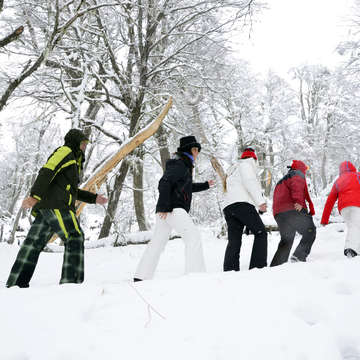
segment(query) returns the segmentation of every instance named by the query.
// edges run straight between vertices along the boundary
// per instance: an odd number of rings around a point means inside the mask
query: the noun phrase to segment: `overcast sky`
[[[269,9],[264,11],[259,20],[261,22],[253,24],[253,32],[250,40],[246,40],[239,48],[238,55],[251,63],[255,71],[267,72],[269,68],[281,74],[286,74],[289,68],[305,63],[313,64],[318,63],[330,66],[342,59],[335,53],[335,49],[339,42],[345,39],[348,31],[344,23],[345,17],[351,15],[351,6],[354,0],[266,0],[269,5]]]

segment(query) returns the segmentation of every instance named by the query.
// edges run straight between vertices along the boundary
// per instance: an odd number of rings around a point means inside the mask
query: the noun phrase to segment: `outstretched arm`
[[[213,184],[213,180],[211,180],[201,183],[192,183],[192,192],[198,192],[202,191],[207,190],[210,188],[211,184]]]
[[[97,201],[97,194],[85,190],[79,189],[78,188],[77,198],[78,200],[86,203],[95,204]]]
[[[337,189],[336,182],[335,182],[329,195],[325,204],[321,220],[321,224],[325,225],[328,224],[329,218],[334,205],[338,197],[338,193]]]

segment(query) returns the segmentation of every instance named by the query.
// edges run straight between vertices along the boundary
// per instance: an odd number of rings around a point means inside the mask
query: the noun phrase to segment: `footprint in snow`
[[[360,360],[360,354],[359,349],[353,346],[348,346],[350,347],[343,348],[341,351],[342,359],[345,360]]]
[[[343,282],[339,282],[334,284],[335,293],[341,295],[352,295],[352,291],[348,284],[347,284]]]

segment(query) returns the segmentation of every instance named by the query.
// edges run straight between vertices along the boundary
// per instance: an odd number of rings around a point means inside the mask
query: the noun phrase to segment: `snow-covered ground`
[[[61,253],[42,253],[30,289],[5,288],[5,281],[18,250],[18,246],[0,245],[0,360],[98,360],[103,359],[150,360],[319,360],[360,359],[360,257],[349,260],[343,256],[344,224],[334,224],[318,229],[317,239],[307,263],[286,264],[278,267],[247,271],[253,237],[244,237],[240,272],[223,273],[221,269],[226,240],[215,238],[210,229],[201,229],[208,273],[183,276],[183,245],[180,239],[170,241],[163,254],[154,280],[134,284],[130,281],[144,248],[144,244],[117,248],[107,247],[86,250],[86,282],[81,285],[57,285],[60,276],[62,257]],[[269,259],[270,261],[280,237],[274,232],[269,238]]]

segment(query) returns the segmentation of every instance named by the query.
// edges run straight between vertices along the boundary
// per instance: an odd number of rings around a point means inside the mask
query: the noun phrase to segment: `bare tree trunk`
[[[139,228],[140,231],[144,231],[148,230],[145,218],[145,212],[143,196],[143,167],[144,151],[143,146],[140,146],[134,151],[137,158],[133,167],[133,185],[134,191],[133,189],[134,204],[135,212]]]
[[[320,170],[323,189],[327,186],[328,182],[327,183],[326,171],[327,153],[330,134],[332,127],[332,114],[328,112],[327,117],[327,125],[323,150],[322,158],[321,163],[321,170]]]
[[[114,186],[114,190],[110,193],[108,206],[106,215],[99,235],[99,239],[109,236],[110,230],[113,223],[117,208],[118,203],[122,190],[124,181],[128,172],[129,168],[129,163],[125,158],[121,164],[120,168],[115,180]]]
[[[155,134],[155,138],[157,142],[159,149],[162,167],[165,172],[165,168],[166,162],[170,157],[170,153],[168,147],[167,138],[167,134],[163,126],[164,125],[160,125],[159,129]]]
[[[262,189],[266,189],[267,181],[267,174],[266,167],[267,169],[266,159],[266,155],[264,151],[260,151],[257,153],[259,168],[263,170],[262,171],[260,181]],[[262,149],[264,148],[262,147],[261,147]]]
[[[0,243],[3,242],[4,227],[4,224],[2,224],[0,228]]]
[[[244,143],[243,130],[241,124],[241,113],[239,116],[239,121],[234,125],[236,129],[237,135],[237,142],[236,140],[237,146],[237,154],[240,159],[240,157],[244,149]]]
[[[201,95],[195,96],[195,94],[191,92],[191,101],[189,98],[186,103],[191,107],[193,114],[193,122],[196,129],[196,134],[200,140],[203,144],[207,144],[210,150],[212,146],[207,138],[203,125],[201,121],[199,106],[199,103],[201,99]],[[214,155],[209,158],[213,168],[219,177],[222,183],[223,189],[227,188],[226,187],[226,176],[225,172],[220,163]]]
[[[269,197],[272,189],[272,185],[273,181],[272,176],[272,172],[274,165],[273,142],[272,144],[272,138],[269,138],[268,153],[268,154],[270,157],[270,164],[267,160],[266,164],[267,164],[265,171],[266,175],[265,194],[266,197]]]
[[[16,204],[19,198],[23,188],[24,181],[24,177],[22,174],[20,177],[20,182],[17,186],[17,188],[14,195],[12,199],[12,201],[8,210],[9,213],[12,214],[13,214],[15,207]]]
[[[12,177],[13,178],[9,180],[10,184],[16,184],[12,190],[12,191],[9,197],[10,203],[8,207],[7,211],[9,215],[13,215],[14,210],[16,203],[18,199],[19,193],[22,190],[18,183],[20,177],[20,182],[23,178],[23,176],[18,174],[20,173],[20,172],[18,164],[16,162],[16,166],[13,173]],[[19,188],[19,186],[20,187],[20,191]]]
[[[16,232],[22,212],[23,212],[23,209],[20,207],[15,218],[14,225],[13,223],[13,228],[9,238],[7,242],[9,243],[7,244],[13,244],[15,240],[15,236]]]
[[[307,119],[306,114],[304,102],[303,84],[303,81],[300,77],[299,79],[299,83],[300,81],[299,88],[299,97],[300,103],[301,117],[304,123],[306,123]]]
[[[324,148],[321,161],[321,167],[320,172],[323,188],[324,189],[325,189],[327,185],[326,172],[326,160],[327,162],[326,148]]]
[[[114,222],[119,199],[122,191],[123,185],[129,169],[130,165],[128,161],[124,159],[120,167],[119,172],[116,177],[114,186],[113,190],[109,195],[109,203],[107,208],[107,212],[99,235],[99,239],[109,236],[111,227]],[[141,105],[135,106],[132,110],[130,118],[130,124],[129,137],[132,137],[136,131],[141,112]]]

